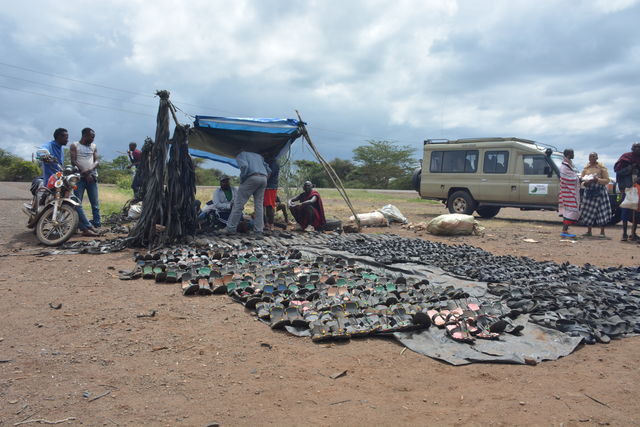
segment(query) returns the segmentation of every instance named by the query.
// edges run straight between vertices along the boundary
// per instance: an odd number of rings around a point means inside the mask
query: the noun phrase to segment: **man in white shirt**
[[[72,143],[70,147],[70,151],[71,163],[79,169],[81,174],[81,178],[77,185],[75,192],[76,197],[82,202],[85,189],[87,192],[91,206],[93,219],[89,222],[81,206],[78,207],[79,220],[79,228],[85,235],[92,236],[96,235],[94,228],[99,228],[101,225],[97,179],[98,156],[96,144],[94,143],[95,133],[91,128],[83,128],[80,141]]]
[[[202,220],[210,213],[214,215],[216,221],[226,225],[238,190],[230,185],[230,178],[224,174],[220,179],[220,187],[214,191],[211,201],[208,202],[202,210],[198,218]]]

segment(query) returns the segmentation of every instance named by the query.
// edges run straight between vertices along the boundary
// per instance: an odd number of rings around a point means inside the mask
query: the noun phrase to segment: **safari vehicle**
[[[553,148],[530,140],[512,137],[507,138],[495,137],[452,140],[440,139],[425,140],[422,167],[414,170],[413,185],[423,199],[441,200],[452,213],[472,214],[475,210],[482,218],[492,218],[504,207],[513,207],[525,210],[558,210],[559,170],[564,156]],[[608,187],[613,212],[612,223],[619,221],[618,199],[615,186],[612,182]]]

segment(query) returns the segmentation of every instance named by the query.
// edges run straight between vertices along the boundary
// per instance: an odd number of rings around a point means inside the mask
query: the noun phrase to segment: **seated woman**
[[[302,230],[310,231],[322,229],[326,222],[322,201],[319,193],[313,189],[313,185],[310,181],[306,181],[303,185],[303,192],[294,198],[290,199],[288,204],[291,212],[296,221]]]

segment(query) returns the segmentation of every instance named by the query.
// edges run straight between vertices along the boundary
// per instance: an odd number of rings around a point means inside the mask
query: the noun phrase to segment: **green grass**
[[[441,204],[437,201],[419,199],[416,192],[378,192],[374,190],[354,189],[348,189],[347,194],[355,208],[360,213],[370,211],[388,204],[393,204],[401,210],[408,209],[418,209],[426,204]],[[101,214],[105,216],[120,211],[126,202],[133,197],[132,191],[123,189],[111,184],[99,184],[99,193],[101,209]],[[352,215],[336,189],[319,189],[328,215],[341,217]],[[211,198],[216,186],[197,186],[196,199],[200,200],[203,205]],[[90,205],[85,195],[83,206],[90,211]],[[252,203],[248,203],[245,212],[252,212]],[[280,190],[279,195],[284,202],[284,191]],[[292,190],[292,194],[298,194],[298,190]]]

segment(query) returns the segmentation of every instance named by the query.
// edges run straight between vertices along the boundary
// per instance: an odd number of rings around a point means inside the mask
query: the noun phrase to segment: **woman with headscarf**
[[[562,237],[576,238],[575,234],[569,233],[569,226],[575,224],[578,220],[580,216],[579,205],[580,207],[580,180],[572,162],[574,155],[573,149],[564,149],[564,158],[560,168],[559,212],[563,219],[563,226],[560,235]]]
[[[624,197],[626,189],[632,187],[637,178],[640,167],[640,142],[637,142],[632,145],[632,151],[623,154],[614,165],[614,170],[616,173],[616,181],[620,191]],[[630,209],[621,208],[621,215],[623,232],[622,241],[633,240],[637,240],[638,238],[634,231],[630,237],[627,235],[627,225],[629,220],[636,219],[637,213]]]
[[[580,212],[580,222],[588,227],[584,237],[592,237],[592,227],[596,226],[600,227],[600,238],[605,240],[605,226],[610,222],[612,214],[611,208],[607,191],[607,186],[609,183],[609,176],[607,168],[601,163],[597,161],[598,157],[597,153],[593,152],[589,154],[589,162],[585,167],[580,176],[585,185]]]

